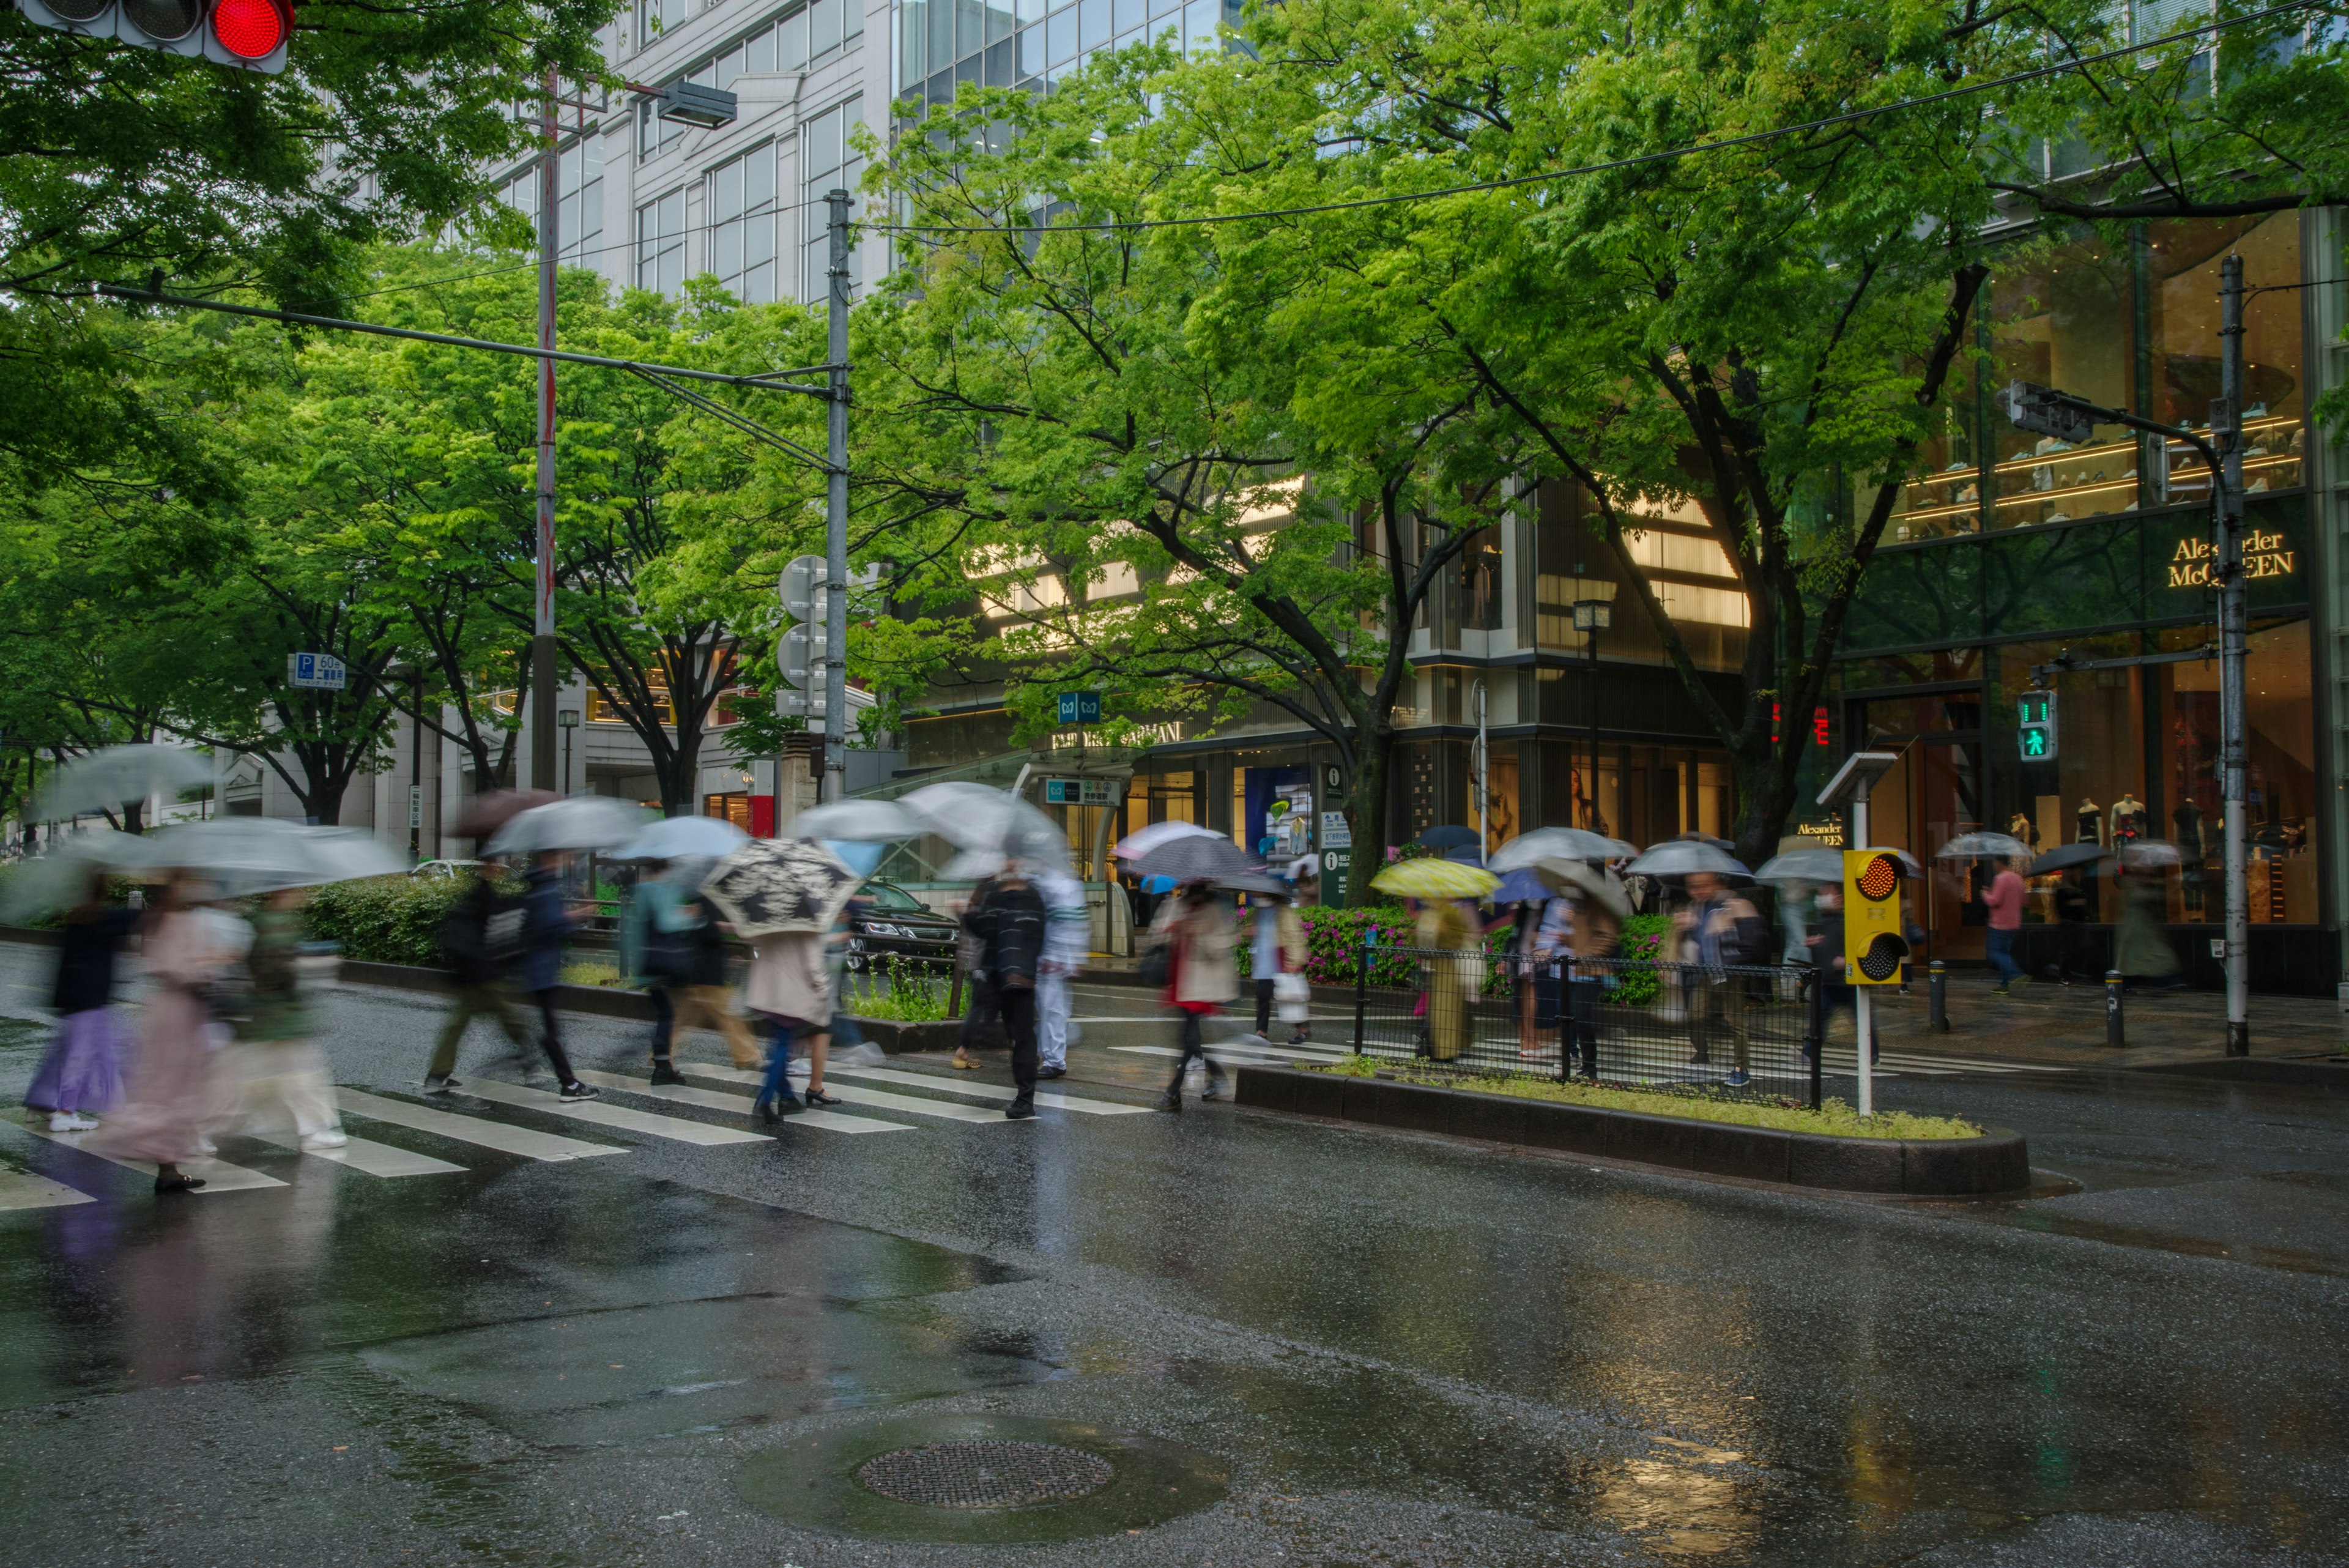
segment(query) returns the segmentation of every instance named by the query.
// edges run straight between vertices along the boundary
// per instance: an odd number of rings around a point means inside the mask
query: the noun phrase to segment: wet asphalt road
[[[2080,1187],[2018,1205],[1900,1207],[1829,1200],[1210,1107],[1174,1117],[1050,1112],[1024,1126],[898,1114],[885,1137],[788,1127],[781,1138],[710,1147],[471,1099],[449,1111],[626,1151],[551,1163],[354,1116],[352,1131],[462,1168],[389,1179],[233,1138],[222,1156],[285,1185],[156,1203],[140,1177],[5,1127],[0,1165],[47,1176],[97,1201],[0,1212],[0,1496],[9,1563],[1185,1563],[2260,1564],[2349,1562],[2349,1098],[2146,1076],[2086,1074],[1896,1079],[1885,1101],[2025,1129],[2036,1166]],[[1064,1420],[1155,1435],[1229,1475],[1222,1501],[1142,1530],[1021,1548],[834,1536],[779,1516],[749,1477],[861,1423],[973,1413]],[[332,999],[336,1076],[397,1100],[413,1089],[439,1012],[431,999],[348,990]],[[1138,1104],[1164,1075],[1156,1024],[1093,1023],[1073,1057],[1071,1093]],[[582,1064],[636,1072],[641,1027],[577,1018],[572,1044]],[[36,1019],[45,954],[0,947],[0,1014]],[[30,1077],[40,1032],[0,1024],[0,1097]],[[606,1103],[723,1127],[740,1116],[613,1092]],[[477,1030],[466,1057],[492,1078],[528,1079]],[[1133,1012],[1127,993],[1082,993],[1081,1014]]]

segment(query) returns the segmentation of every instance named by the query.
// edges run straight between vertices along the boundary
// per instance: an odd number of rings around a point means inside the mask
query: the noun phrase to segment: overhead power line
[[[1322,203],[1238,213],[1080,223],[968,225],[916,223],[863,225],[874,232],[917,234],[999,234],[1039,231],[1081,233],[1118,232],[1234,223],[1315,214],[1435,200],[1454,195],[1514,188],[1641,167],[1703,153],[1731,150],[1851,123],[2046,78],[2177,44],[2182,40],[2266,20],[2328,4],[2330,0],[2288,0],[2262,10],[2178,31],[2161,38],[1959,86],[1939,92],[1744,135],[1516,177]]]

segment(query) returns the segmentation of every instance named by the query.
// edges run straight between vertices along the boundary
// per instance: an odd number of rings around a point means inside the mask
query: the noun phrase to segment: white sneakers
[[[304,1136],[300,1140],[303,1149],[307,1151],[345,1147],[348,1141],[347,1134],[338,1127]]]
[[[84,1116],[75,1112],[57,1110],[51,1113],[48,1123],[49,1130],[56,1133],[84,1132],[95,1129],[99,1125],[96,1119]]]

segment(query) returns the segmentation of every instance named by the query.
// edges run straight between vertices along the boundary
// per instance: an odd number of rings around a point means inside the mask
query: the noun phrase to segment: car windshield
[[[907,912],[926,912],[926,907],[906,891],[890,885],[876,882],[867,884],[864,891],[872,899],[874,909]]]

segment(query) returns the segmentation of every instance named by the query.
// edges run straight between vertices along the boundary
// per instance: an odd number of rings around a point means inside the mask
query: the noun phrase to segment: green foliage
[[[936,1022],[947,1018],[948,981],[925,966],[908,963],[893,955],[880,959],[861,985],[843,987],[843,1011],[860,1018],[912,1023]]]
[[[339,941],[344,957],[358,961],[433,967],[442,964],[441,929],[463,897],[469,883],[459,877],[421,877],[400,875],[332,884],[317,888],[305,909],[306,929],[311,940]]]
[[[1616,984],[1608,1000],[1619,1006],[1645,1006],[1654,1002],[1661,992],[1661,979],[1652,963],[1664,952],[1672,929],[1670,917],[1662,914],[1637,915],[1625,921],[1619,936],[1619,955],[1623,961],[1613,972]]]

